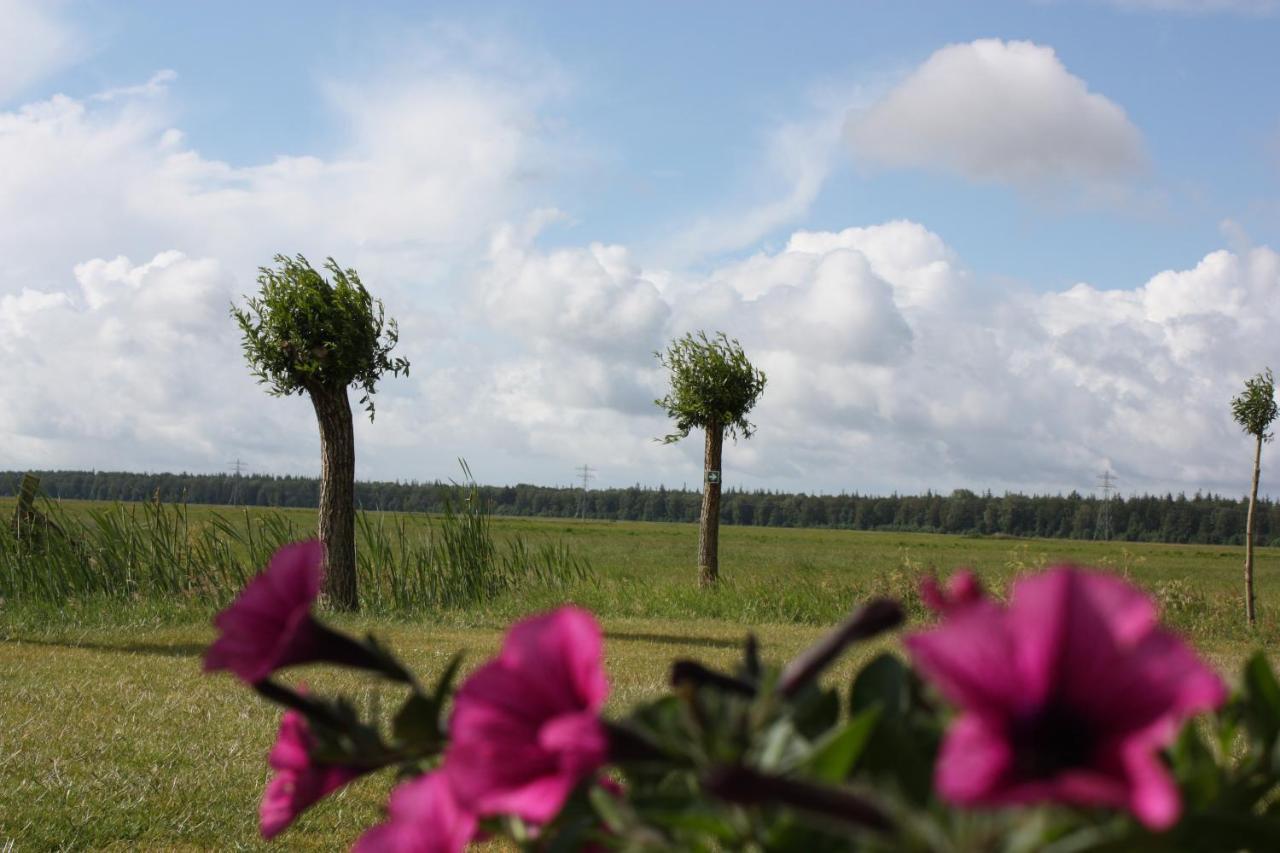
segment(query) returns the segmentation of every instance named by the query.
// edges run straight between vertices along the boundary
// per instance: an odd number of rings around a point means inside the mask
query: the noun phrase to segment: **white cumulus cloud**
[[[461,285],[481,262],[495,224],[524,209],[559,138],[548,104],[558,89],[526,71],[516,81],[458,61],[376,79],[328,83],[321,103],[347,133],[331,151],[283,155],[242,166],[204,156],[173,123],[176,75],[163,71],[142,84],[79,97],[56,95],[0,113],[0,288],[0,330],[9,329],[14,362],[5,372],[5,398],[31,400],[0,421],[5,466],[69,465],[218,470],[237,453],[265,471],[315,471],[314,422],[305,401],[268,402],[249,377],[227,309],[232,299],[256,290],[255,273],[277,253],[304,253],[317,265],[327,254],[356,269],[401,325],[401,352],[415,363],[412,379],[383,383],[377,428],[361,427],[361,474],[423,476],[420,459],[396,458],[438,428],[451,430],[468,410],[462,389],[475,380],[456,314],[472,297]],[[450,416],[426,420],[421,396],[453,394],[459,403]],[[435,475],[450,474],[461,448],[450,448]],[[194,274],[216,265],[217,297],[209,278]],[[439,377],[422,367],[440,365]]]
[[[539,346],[551,346],[575,352],[652,352],[670,311],[654,284],[645,278],[625,247],[593,244],[586,248],[570,248],[543,254],[532,251],[527,242],[533,234],[518,235],[514,228],[504,227],[494,238],[490,252],[491,265],[483,295],[485,311],[500,327]]]
[[[915,222],[900,221],[836,232],[796,232],[781,252],[761,253],[700,275],[623,266],[626,275],[609,279],[615,305],[657,292],[670,308],[660,332],[666,339],[692,329],[723,330],[738,338],[770,381],[752,420],[760,426],[756,437],[729,452],[738,480],[801,489],[921,490],[957,487],[1086,490],[1105,466],[1120,472],[1128,489],[1237,491],[1247,449],[1230,418],[1228,402],[1242,378],[1280,360],[1280,350],[1270,333],[1280,318],[1280,255],[1268,248],[1213,252],[1193,269],[1164,271],[1128,289],[1100,290],[1085,284],[1039,295],[994,293],[977,287],[973,276],[940,237]],[[644,402],[661,393],[663,377],[642,347],[563,350],[564,327],[528,318],[520,333],[525,349],[498,361],[499,383],[477,392],[530,447],[572,459],[587,434],[596,459],[679,483],[680,472],[697,465],[698,443],[663,453],[649,445],[666,426]],[[607,315],[610,303],[595,300],[602,274],[592,248],[541,253],[525,248],[524,262],[546,273],[539,283],[565,305],[580,299]],[[650,341],[658,328],[650,321],[641,336]],[[609,441],[596,432],[609,423]]]
[[[74,267],[74,286],[55,291],[27,289],[0,297],[0,351],[7,369],[0,373],[0,396],[8,402],[0,416],[0,431],[5,437],[0,466],[91,465],[101,468],[164,467],[179,470],[234,445],[275,445],[285,411],[259,413],[259,391],[237,360],[227,358],[237,350],[234,330],[227,320],[227,307],[233,292],[232,280],[216,260],[189,258],[177,251],[166,251],[139,265],[124,257],[88,260]],[[277,446],[289,458],[300,461],[285,445]]]
[[[70,259],[115,255],[146,256],[175,246],[192,255],[216,257],[237,277],[246,278],[278,252],[337,257],[342,264],[359,266],[364,258],[376,275],[423,282],[442,279],[450,263],[481,252],[495,222],[515,212],[538,183],[535,176],[555,134],[537,119],[546,92],[534,82],[505,89],[476,74],[454,71],[396,80],[356,90],[333,84],[328,88],[336,122],[349,133],[333,153],[280,155],[265,162],[240,166],[203,156],[172,123],[169,92],[174,76],[163,72],[141,86],[115,88],[102,97],[75,98],[59,94],[0,114],[0,216],[8,225],[0,235],[0,291],[9,279],[52,283],[65,274]]]
[[[1142,136],[1119,105],[1088,88],[1087,83],[1069,72],[1052,48],[1028,42],[985,39],[942,47],[867,110],[850,112],[845,133],[856,155],[863,163],[954,173],[973,180],[1001,182],[1027,188],[1066,185],[1076,181],[1105,184],[1132,177],[1145,166]]]

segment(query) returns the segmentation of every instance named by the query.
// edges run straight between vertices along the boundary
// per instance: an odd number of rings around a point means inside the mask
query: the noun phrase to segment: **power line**
[[[1118,479],[1109,468],[1097,476],[1103,492],[1103,498],[1095,529],[1095,539],[1109,540],[1112,534],[1111,525],[1111,499],[1112,493],[1118,490],[1115,484]]]
[[[582,492],[580,498],[578,516],[581,519],[585,519],[586,503],[586,498],[590,480],[595,476],[594,471],[589,465],[585,464],[575,469],[576,473],[581,480],[581,484]]]

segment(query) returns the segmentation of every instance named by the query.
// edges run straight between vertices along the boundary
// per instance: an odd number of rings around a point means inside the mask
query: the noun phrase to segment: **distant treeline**
[[[858,494],[818,495],[727,489],[722,496],[721,520],[726,524],[785,527],[815,527],[1085,539],[1101,538],[1102,499],[1073,492],[1067,495],[978,494],[962,488],[949,494],[871,496]],[[167,502],[293,507],[316,507],[319,481],[307,477],[250,475],[144,474],[123,472],[39,471],[42,490],[48,497],[113,501],[161,500]],[[581,488],[524,485],[478,487],[497,515],[575,518],[581,510],[591,519],[695,522],[700,511],[701,492],[683,489],[631,487],[589,490],[584,499]],[[1134,541],[1221,544],[1242,544],[1248,501],[1198,493],[1191,497],[1181,494],[1112,497],[1109,508],[1111,539]],[[430,512],[440,511],[454,484],[438,482],[357,482],[357,503],[366,509]],[[1258,510],[1258,543],[1280,545],[1280,504],[1260,499]],[[0,472],[0,495],[15,495],[22,472]]]

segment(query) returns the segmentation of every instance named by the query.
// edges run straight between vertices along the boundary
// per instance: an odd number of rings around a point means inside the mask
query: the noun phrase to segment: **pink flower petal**
[[[995,603],[984,601],[956,611],[935,629],[906,636],[904,642],[914,662],[952,702],[967,709],[1001,716],[1021,701],[1023,692],[1014,663],[1015,653],[1011,639],[1006,629],[1003,611]]]
[[[1194,714],[1220,707],[1227,697],[1227,688],[1219,676],[1199,660],[1189,646],[1177,636],[1161,628],[1153,631],[1128,650],[1121,662],[1113,664],[1110,671],[1096,679],[1092,686],[1083,677],[1076,687],[1076,704],[1096,718],[1106,719],[1109,730],[1143,740],[1157,747],[1163,747],[1172,740],[1181,721]]]
[[[573,697],[577,703],[594,710],[601,709],[608,692],[608,686],[602,664],[603,652],[602,636],[597,622],[589,612],[573,607],[564,607],[547,615],[524,620],[510,630],[501,654],[501,660],[511,668],[527,674],[533,682],[542,683],[561,695]]]
[[[284,546],[276,552],[265,571],[250,581],[233,603],[215,617],[214,623],[221,633],[207,651],[204,660],[204,671],[230,670],[247,683],[255,683],[267,677],[278,668],[310,658],[317,643],[310,610],[319,592],[322,574],[323,548],[316,540]]]
[[[389,801],[389,820],[366,832],[352,849],[357,853],[461,853],[476,834],[477,818],[460,806],[444,771],[437,771],[403,783],[394,790]]]
[[[598,716],[590,711],[581,713],[560,715],[547,721],[541,728],[538,734],[538,745],[544,749],[556,753],[576,752],[589,753],[603,756],[608,747],[608,740]]]
[[[1091,769],[1067,769],[1049,779],[1012,783],[990,801],[994,804],[1016,805],[1051,801],[1083,807],[1100,807],[1123,808],[1128,805],[1128,788],[1126,779]]]
[[[577,784],[594,773],[607,759],[608,743],[598,713],[608,692],[602,660],[602,639],[597,623],[587,612],[564,607],[552,613],[525,620],[510,629],[499,657],[474,672],[459,689],[449,726],[451,738],[444,762],[454,791],[464,807],[480,815],[512,813],[534,822],[547,821],[557,812]]]
[[[322,580],[322,570],[324,559],[324,546],[319,540],[309,540],[283,546],[272,557],[266,575],[279,600],[288,601],[314,601],[319,593]]]
[[[1088,598],[1093,609],[1100,613],[1107,624],[1112,635],[1121,644],[1131,644],[1159,626],[1158,609],[1153,599],[1143,591],[1118,577],[1103,572],[1074,569],[1073,574],[1084,596]]]
[[[581,705],[573,694],[563,689],[555,693],[555,682],[540,681],[527,672],[498,659],[480,667],[463,684],[458,692],[454,713],[457,721],[450,726],[457,729],[457,737],[481,736],[479,729],[526,727],[533,732],[547,717],[577,709]]]
[[[518,787],[495,788],[474,802],[479,814],[509,814],[518,816],[526,821],[539,824],[548,822],[555,817],[579,781],[574,775],[563,773],[536,776]]]
[[[921,672],[964,712],[948,731],[936,772],[937,789],[946,798],[959,804],[1012,804],[1051,801],[1081,806],[1127,808],[1152,829],[1164,829],[1176,822],[1181,808],[1177,789],[1159,754],[1190,715],[1218,706],[1227,698],[1224,684],[1179,637],[1158,627],[1154,602],[1140,590],[1111,575],[1062,566],[1017,581],[1007,610],[988,602],[948,610],[938,629],[909,637],[907,645]]]
[[[541,748],[558,756],[561,767],[575,776],[587,775],[603,764],[607,758],[609,745],[608,737],[598,716],[592,711],[578,714],[562,715],[547,722],[538,733],[538,743]]]
[[[944,615],[957,608],[983,600],[985,596],[976,575],[970,570],[962,569],[952,574],[944,589],[934,577],[927,577],[921,582],[920,593],[925,606],[938,615]]]
[[[1132,653],[1136,667],[1141,669],[1148,683],[1162,683],[1169,686],[1169,711],[1179,715],[1186,715],[1219,708],[1227,700],[1228,690],[1220,676],[1200,660],[1183,640],[1168,631],[1160,630],[1151,633],[1133,648]]]
[[[1028,698],[1040,703],[1053,691],[1069,696],[1094,695],[1107,700],[1128,690],[1124,666],[1120,662],[1124,646],[1154,627],[1155,608],[1148,596],[1108,576],[1063,566],[1020,579],[1014,586],[1008,613],[1010,632],[1017,637],[1017,658]]]
[[[301,810],[294,806],[295,780],[289,776],[278,775],[269,780],[259,809],[260,825],[260,833],[264,839],[271,839],[281,833],[297,818]]]
[[[974,572],[968,569],[962,569],[952,575],[948,582],[947,593],[953,605],[960,605],[973,603],[985,597],[981,584]]]
[[[1169,772],[1156,754],[1147,749],[1135,748],[1127,751],[1124,759],[1130,782],[1129,807],[1134,814],[1146,827],[1157,831],[1166,829],[1176,823],[1181,813],[1180,794]]]
[[[988,802],[999,789],[1002,780],[1009,771],[1012,763],[1012,751],[1002,731],[993,728],[989,721],[973,714],[965,714],[955,721],[948,731],[935,768],[935,785],[943,796],[958,804],[972,804]]]
[[[947,597],[936,577],[928,576],[921,581],[919,591],[922,601],[927,608],[936,614],[942,615],[949,609]]]
[[[535,779],[560,774],[559,756],[544,749],[538,744],[535,736],[527,742],[513,739],[486,742],[474,739],[451,743],[446,754],[446,763],[450,768],[453,785],[461,801],[468,804],[481,814],[491,813],[487,803],[490,797],[512,790],[522,788]]]
[[[268,763],[276,772],[266,787],[260,807],[260,829],[264,838],[270,839],[284,830],[303,812],[318,801],[363,773],[363,769],[349,766],[317,764],[310,756],[313,739],[304,717],[291,709],[283,717],[276,742],[268,755]]]
[[[305,718],[298,712],[291,710],[284,713],[277,738],[268,755],[268,763],[271,768],[278,770],[304,770],[310,766],[311,762],[309,751],[312,739]]]

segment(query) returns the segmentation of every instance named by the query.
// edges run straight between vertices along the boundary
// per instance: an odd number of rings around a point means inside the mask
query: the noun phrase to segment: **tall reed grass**
[[[23,530],[0,524],[0,600],[58,605],[77,599],[134,600],[178,600],[210,608],[223,607],[283,544],[315,535],[284,512],[267,510],[192,514],[186,505],[155,502],[110,505],[73,514],[44,499],[40,508],[43,516]],[[559,541],[531,542],[517,535],[498,542],[491,526],[491,511],[473,486],[457,486],[442,515],[423,524],[402,514],[357,513],[357,558],[362,606],[373,612],[403,612],[463,607],[522,590],[548,592],[594,578],[590,564]]]
[[[474,484],[455,487],[453,494],[445,497],[443,514],[429,520],[425,531],[403,514],[361,512],[357,517],[357,567],[362,601],[374,610],[388,612],[412,610],[424,607],[444,609],[486,602],[512,592],[561,591],[578,582],[591,580],[594,576],[589,563],[558,540],[532,544],[517,534],[499,543],[493,534],[491,508]]]

